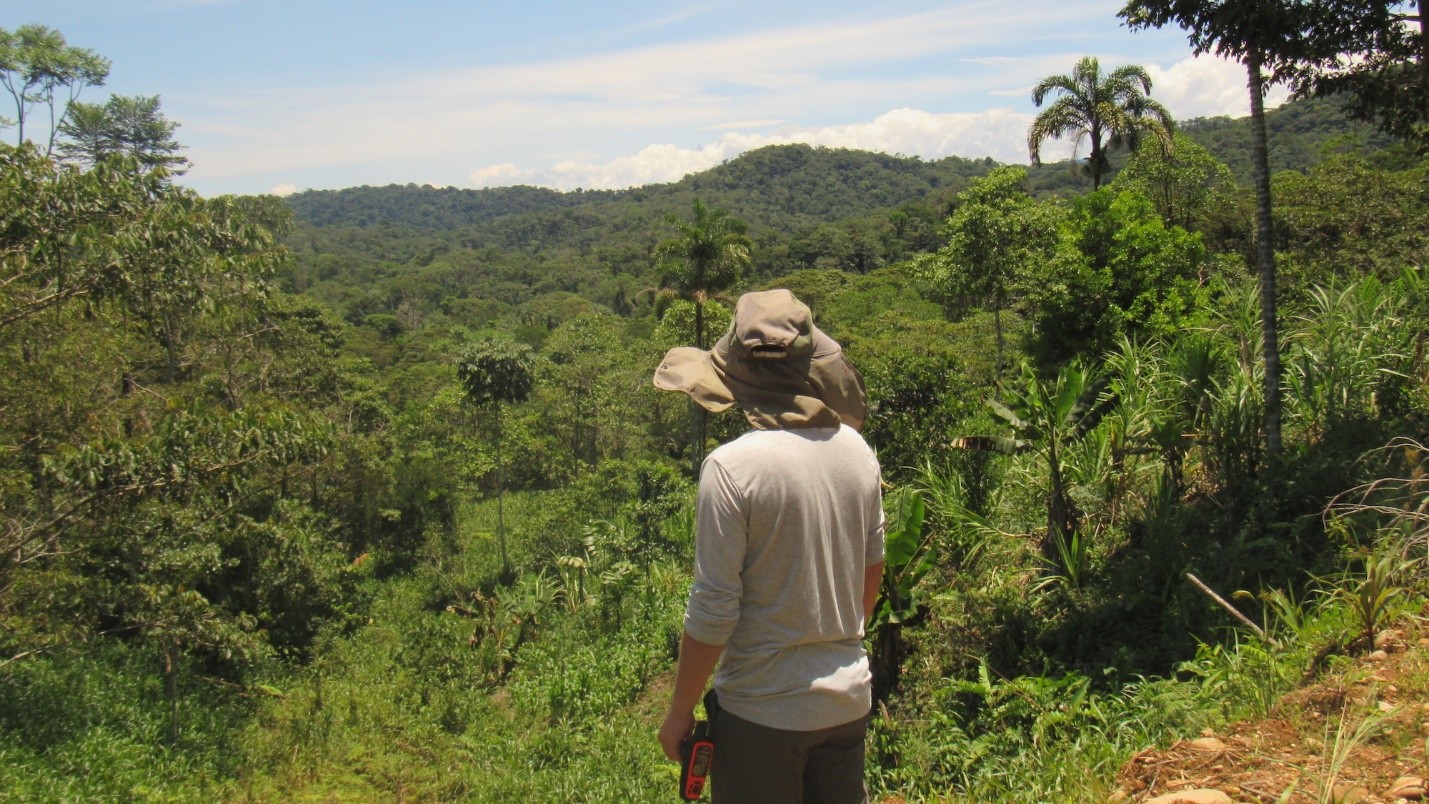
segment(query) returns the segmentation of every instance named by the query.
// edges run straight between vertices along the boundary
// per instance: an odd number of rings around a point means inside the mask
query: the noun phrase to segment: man
[[[710,725],[716,746],[711,785],[714,802],[864,802],[864,741],[871,702],[870,670],[861,640],[878,591],[883,567],[883,525],[877,460],[859,433],[867,410],[862,379],[833,340],[813,326],[810,310],[785,289],[747,294],[739,299],[729,332],[708,351],[686,347],[670,350],[654,377],[657,388],[683,392],[714,413],[738,403],[754,430],[711,452],[702,466],[697,502],[696,559],[672,701],[658,737],[667,756],[675,761],[694,724],[693,710],[713,670],[718,707]]]

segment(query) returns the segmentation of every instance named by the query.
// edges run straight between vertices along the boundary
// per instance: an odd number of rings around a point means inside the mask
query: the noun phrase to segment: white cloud
[[[1246,68],[1238,62],[1215,56],[1189,57],[1165,69],[1154,66],[1146,66],[1152,81],[1152,96],[1168,108],[1177,119],[1213,116],[1243,117],[1249,114],[1249,100]],[[1266,108],[1272,108],[1285,102],[1290,93],[1284,86],[1271,87],[1265,101]]]
[[[474,171],[470,177],[472,183],[479,187],[507,186],[522,183],[523,173],[517,166],[511,163],[503,163],[498,165],[494,165]]]
[[[765,129],[779,126],[787,121],[777,119],[767,119],[765,120],[746,120],[722,122],[704,126],[701,130],[727,131],[741,129]]]
[[[935,159],[953,155],[969,158],[989,157],[1004,163],[1027,163],[1026,133],[1036,111],[1020,112],[1006,106],[975,113],[936,113],[908,108],[891,110],[870,121],[822,127],[787,126],[775,131],[739,133],[730,130],[774,126],[774,121],[729,122],[705,127],[726,132],[712,144],[685,149],[672,144],[651,145],[632,155],[608,160],[566,160],[549,168],[519,168],[510,163],[484,168],[471,174],[474,184],[484,187],[515,183],[533,184],[569,190],[574,188],[611,189],[676,181],[693,172],[708,169],[749,150],[769,145],[795,143],[865,150]],[[1243,116],[1249,111],[1242,64],[1213,56],[1187,57],[1167,68],[1147,66],[1153,81],[1152,95],[1181,119],[1213,115]],[[1045,143],[1041,157],[1049,163],[1069,157],[1073,147],[1069,140]],[[1283,103],[1288,93],[1278,86],[1267,96],[1267,108]],[[1027,97],[1030,88],[988,94]]]
[[[837,148],[851,148],[932,159],[955,155],[976,158],[988,156],[1003,162],[1026,162],[1025,133],[1032,117],[1003,107],[980,113],[937,114],[911,109],[897,109],[864,123],[750,134],[727,133],[712,144],[687,149],[668,144],[648,146],[634,155],[601,162],[565,161],[548,169],[521,170],[510,164],[496,165],[476,171],[470,176],[477,186],[496,186],[506,184],[534,184],[568,190],[576,188],[611,189],[677,181],[690,173],[705,170],[752,149],[773,145],[798,143]]]
[[[1027,23],[1021,13],[1000,2],[975,2],[923,13],[826,21],[710,39],[668,42],[627,50],[429,74],[395,76],[391,81],[346,87],[256,88],[250,93],[201,98],[165,96],[188,136],[195,165],[189,176],[197,183],[238,181],[264,173],[344,174],[349,184],[375,180],[408,181],[416,174],[431,175],[435,163],[469,176],[481,164],[559,165],[566,162],[632,165],[670,161],[672,155],[641,154],[645,144],[678,142],[699,132],[768,129],[775,120],[797,120],[801,126],[820,126],[837,119],[869,120],[895,106],[932,106],[970,93],[984,96],[999,67],[949,61],[956,69],[893,70],[912,59],[939,59],[959,48],[994,48]],[[1080,13],[1075,7],[1039,12],[1039,24],[1069,23]]]
[[[285,197],[296,193],[298,189],[295,185],[287,183],[275,185],[267,192],[269,194],[281,197]]]
[[[1098,42],[1074,33],[1092,15],[1115,16],[1102,0],[1058,4],[1029,18],[1024,7],[997,0],[980,0],[902,16],[844,18],[706,39],[671,41],[631,49],[423,74],[389,71],[390,79],[346,86],[257,89],[248,94],[198,98],[165,95],[176,119],[181,119],[195,165],[187,176],[198,185],[295,181],[307,187],[419,181],[487,186],[534,184],[565,188],[610,188],[673,181],[763,145],[796,142],[938,158],[949,155],[1026,162],[1025,135],[1033,114],[1029,91],[1041,76],[1066,71]],[[1103,66],[1133,62],[1146,65],[1154,80],[1153,95],[1179,119],[1213,114],[1245,115],[1244,70],[1237,64],[1209,57],[1183,58],[1163,68],[1133,53],[1102,57]],[[1132,44],[1175,58],[1187,52],[1183,37],[1139,34]],[[1051,142],[1043,159],[1063,159],[1070,146]]]

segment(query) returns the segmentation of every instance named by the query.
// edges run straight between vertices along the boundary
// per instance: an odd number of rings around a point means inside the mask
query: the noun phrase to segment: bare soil
[[[1371,804],[1425,800],[1405,779],[1429,777],[1429,628],[1421,617],[1398,623],[1378,636],[1374,651],[1333,663],[1333,668],[1281,699],[1275,710],[1263,719],[1239,722],[1161,750],[1146,750],[1133,757],[1118,773],[1118,800],[1141,802],[1178,791],[1215,789],[1237,802]]]

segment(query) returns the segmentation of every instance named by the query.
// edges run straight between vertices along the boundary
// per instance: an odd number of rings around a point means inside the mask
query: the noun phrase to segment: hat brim
[[[686,393],[696,404],[713,413],[723,412],[735,404],[735,399],[731,391],[720,378],[715,368],[711,351],[690,347],[678,347],[669,350],[654,374],[654,384],[657,389]]]
[[[707,411],[718,414],[739,403],[752,425],[762,429],[836,425],[841,422],[861,431],[866,415],[866,400],[862,376],[844,356],[838,343],[813,326],[812,349],[799,380],[794,386],[780,386],[749,378],[744,373],[754,364],[731,357],[731,337],[727,335],[710,351],[693,347],[677,347],[668,351],[654,375],[654,386],[661,390],[682,392]],[[737,367],[741,369],[734,376],[726,375]]]

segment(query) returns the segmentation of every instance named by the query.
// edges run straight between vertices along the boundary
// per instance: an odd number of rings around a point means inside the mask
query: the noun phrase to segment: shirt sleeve
[[[871,519],[875,524],[873,528],[866,536],[866,543],[865,566],[871,566],[885,561],[885,521],[880,494],[876,499],[877,511],[873,513]]]
[[[747,515],[742,494],[725,468],[714,461],[706,461],[702,471],[697,495],[694,579],[685,613],[684,626],[687,633],[697,641],[710,645],[723,645],[728,642],[738,622],[743,589],[742,573],[747,541]]]
[[[865,550],[865,566],[870,566],[885,561],[885,536],[886,524],[882,500],[881,481],[881,469],[875,455],[873,461],[874,489],[870,504],[873,510],[867,511],[867,521],[874,523],[871,531],[866,535]]]

